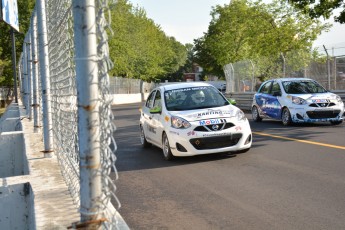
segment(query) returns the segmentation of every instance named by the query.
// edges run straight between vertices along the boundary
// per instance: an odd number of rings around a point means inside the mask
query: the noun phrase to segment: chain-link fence
[[[102,226],[107,229],[119,229],[118,211],[120,204],[115,194],[116,186],[109,174],[113,171],[117,180],[117,171],[115,166],[116,156],[116,145],[113,135],[116,128],[113,122],[113,116],[111,108],[112,98],[109,93],[109,89],[118,85],[118,81],[111,85],[108,72],[112,65],[109,57],[108,46],[108,37],[110,25],[109,3],[105,0],[88,1],[76,0],[38,0],[31,18],[29,30],[26,34],[21,57],[19,61],[19,75],[22,101],[27,110],[28,117],[34,120],[34,126],[39,130],[43,124],[43,137],[45,145],[44,153],[48,158],[53,152],[57,156],[62,173],[74,201],[80,211],[81,221],[72,225],[76,228],[91,225]]]
[[[274,78],[287,77],[305,77],[313,79],[317,81],[329,90],[345,90],[345,42],[332,47],[317,47],[312,51],[291,51],[287,53],[269,57],[264,57],[254,60],[245,60],[234,63],[230,63],[224,66],[224,71],[227,82],[227,92],[251,92],[256,91],[261,82],[260,79],[266,80]]]
[[[131,94],[144,93],[148,93],[153,89],[163,83],[158,83],[152,82],[148,83],[143,81],[139,79],[135,79],[119,77],[111,77],[109,78],[110,82],[109,90],[110,94]]]

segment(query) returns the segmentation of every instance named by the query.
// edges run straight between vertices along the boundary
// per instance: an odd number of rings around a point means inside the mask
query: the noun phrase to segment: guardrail
[[[256,92],[232,92],[234,93],[226,94],[225,95],[226,97],[230,97],[236,100],[237,106],[243,110],[248,111],[250,111],[253,98],[253,97]],[[345,91],[343,90],[338,90],[334,91],[330,91],[340,96],[341,98],[344,102],[345,104]]]

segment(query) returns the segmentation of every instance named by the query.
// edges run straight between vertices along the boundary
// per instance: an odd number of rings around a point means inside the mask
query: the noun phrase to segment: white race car
[[[337,125],[343,123],[344,105],[341,97],[324,89],[319,83],[314,80],[306,78],[282,78],[265,81],[267,82],[262,83],[257,93],[254,95],[252,105],[252,117],[254,121],[260,121],[264,118],[271,118],[281,120],[284,125],[290,125],[291,123],[312,122],[329,122],[334,125]]]
[[[252,142],[252,135],[250,126],[248,120],[240,109],[229,102],[218,89],[208,83],[196,82],[190,83],[182,83],[166,85],[155,88],[149,95],[141,110],[140,124],[141,136],[141,143],[144,147],[148,147],[152,144],[162,148],[165,160],[170,160],[175,156],[191,156],[195,155],[225,152],[245,152],[250,149]]]

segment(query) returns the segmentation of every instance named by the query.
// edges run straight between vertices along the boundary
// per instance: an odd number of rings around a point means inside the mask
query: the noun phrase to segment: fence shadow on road
[[[165,167],[172,167],[181,166],[189,164],[195,164],[232,158],[237,156],[238,153],[228,153],[230,152],[223,153],[211,154],[194,156],[184,157],[175,157],[172,161],[168,161],[164,160],[162,151],[159,147],[152,146],[149,148],[144,148],[139,144],[132,145],[126,144],[126,145],[119,143],[118,148],[116,154],[117,156],[116,167],[119,172],[128,171],[150,169],[160,168]]]

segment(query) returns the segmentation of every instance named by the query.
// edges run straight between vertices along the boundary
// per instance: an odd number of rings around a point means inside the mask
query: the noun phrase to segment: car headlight
[[[172,116],[171,119],[171,123],[172,127],[179,129],[185,129],[190,127],[192,125],[189,122],[182,118],[176,116]]]
[[[239,120],[237,121],[245,121],[247,119],[243,111],[242,110],[238,110],[236,113],[235,117]]]
[[[306,104],[306,100],[303,99],[299,97],[292,96],[292,103],[300,105],[305,104]]]
[[[341,97],[338,95],[336,95],[336,98],[337,102],[341,103],[342,101]]]

